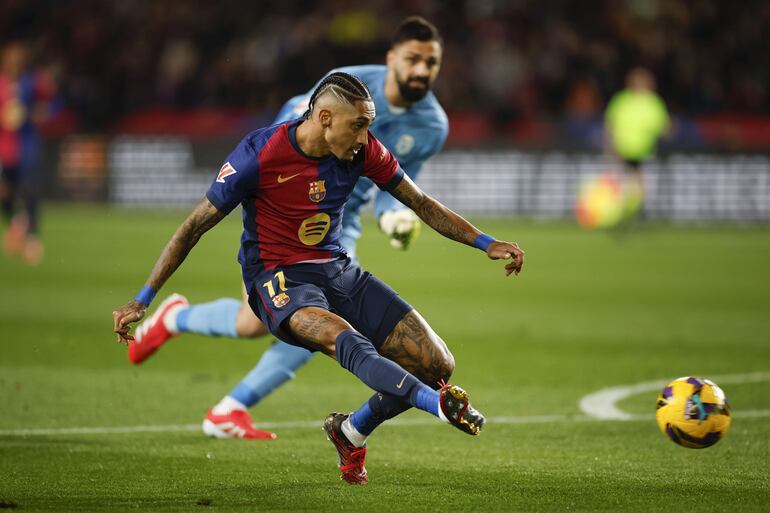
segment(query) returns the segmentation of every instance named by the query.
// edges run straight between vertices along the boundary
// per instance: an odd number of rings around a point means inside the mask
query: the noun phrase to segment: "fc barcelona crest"
[[[280,308],[284,306],[290,302],[290,297],[285,293],[280,293],[272,298],[272,300],[276,308]]]
[[[309,189],[309,199],[314,202],[318,203],[324,199],[326,195],[325,180],[319,180],[317,181],[310,182]]]

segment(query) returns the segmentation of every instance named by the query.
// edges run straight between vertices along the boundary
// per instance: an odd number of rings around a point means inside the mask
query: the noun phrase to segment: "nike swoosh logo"
[[[401,389],[408,374],[405,374],[400,383],[397,385],[396,386],[397,389]]]
[[[286,182],[299,175],[301,173],[296,173],[296,174],[286,177],[285,178],[280,175],[278,176],[277,181],[278,183],[282,183]]]

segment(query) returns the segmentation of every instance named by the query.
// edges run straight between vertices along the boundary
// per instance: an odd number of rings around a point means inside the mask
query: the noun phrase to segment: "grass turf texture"
[[[571,225],[479,220],[478,226],[497,236],[518,241],[527,252],[525,272],[505,280],[501,262],[490,262],[478,251],[451,243],[427,229],[409,252],[395,252],[370,222],[359,250],[364,265],[394,287],[424,315],[449,344],[459,364],[453,381],[469,389],[475,405],[488,416],[566,416],[563,420],[519,424],[489,423],[479,438],[469,437],[418,412],[407,412],[404,423],[382,426],[369,441],[369,486],[355,488],[338,480],[335,452],[319,428],[329,410],[354,410],[371,392],[329,359],[317,356],[289,385],[253,410],[257,421],[318,421],[316,427],[284,427],[275,442],[209,440],[194,430],[148,433],[27,435],[10,433],[22,429],[198,424],[209,407],[228,391],[256,361],[268,341],[213,340],[189,335],[172,342],[141,367],[131,367],[111,333],[111,310],[131,298],[141,286],[160,249],[186,213],[159,213],[53,206],[48,209],[44,225],[47,256],[42,266],[33,270],[13,260],[0,260],[0,454],[0,506],[26,511],[264,511],[268,510],[361,511],[441,510],[452,511],[766,511],[770,500],[770,416],[741,417],[741,411],[770,409],[770,383],[723,385],[736,414],[728,437],[707,450],[685,450],[664,439],[652,418],[625,422],[580,420],[579,398],[600,388],[689,375],[711,376],[770,370],[770,231],[760,228],[644,227],[619,241],[605,233],[586,233]],[[239,226],[236,214],[208,233],[158,297],[179,290],[195,303],[239,294],[239,270],[235,263]],[[653,413],[656,392],[627,397],[619,406],[632,413]]]

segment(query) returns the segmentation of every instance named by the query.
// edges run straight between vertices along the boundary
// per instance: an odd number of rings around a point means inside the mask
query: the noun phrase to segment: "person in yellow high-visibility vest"
[[[670,121],[666,107],[662,99],[655,92],[655,79],[651,72],[644,68],[638,67],[630,70],[626,77],[626,88],[616,93],[609,102],[605,114],[605,138],[608,151],[624,163],[625,187],[625,217],[630,218],[636,215],[642,207],[644,193],[641,166],[655,151],[658,140],[669,131]]]

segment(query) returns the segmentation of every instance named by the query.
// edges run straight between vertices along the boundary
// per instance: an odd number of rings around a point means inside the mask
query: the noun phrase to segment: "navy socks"
[[[336,343],[338,362],[345,368],[353,373],[369,386],[380,393],[374,395],[355,412],[351,416],[350,421],[359,433],[367,436],[381,423],[399,414],[413,406],[430,413],[438,417],[438,392],[423,383],[396,363],[378,354],[371,342],[355,331],[347,330],[338,336]]]
[[[352,330],[345,330],[336,338],[336,347],[337,359],[341,366],[354,374],[371,388],[379,392],[390,394],[408,400],[415,386],[425,386],[419,380],[396,363],[378,354],[372,343],[360,334]]]

